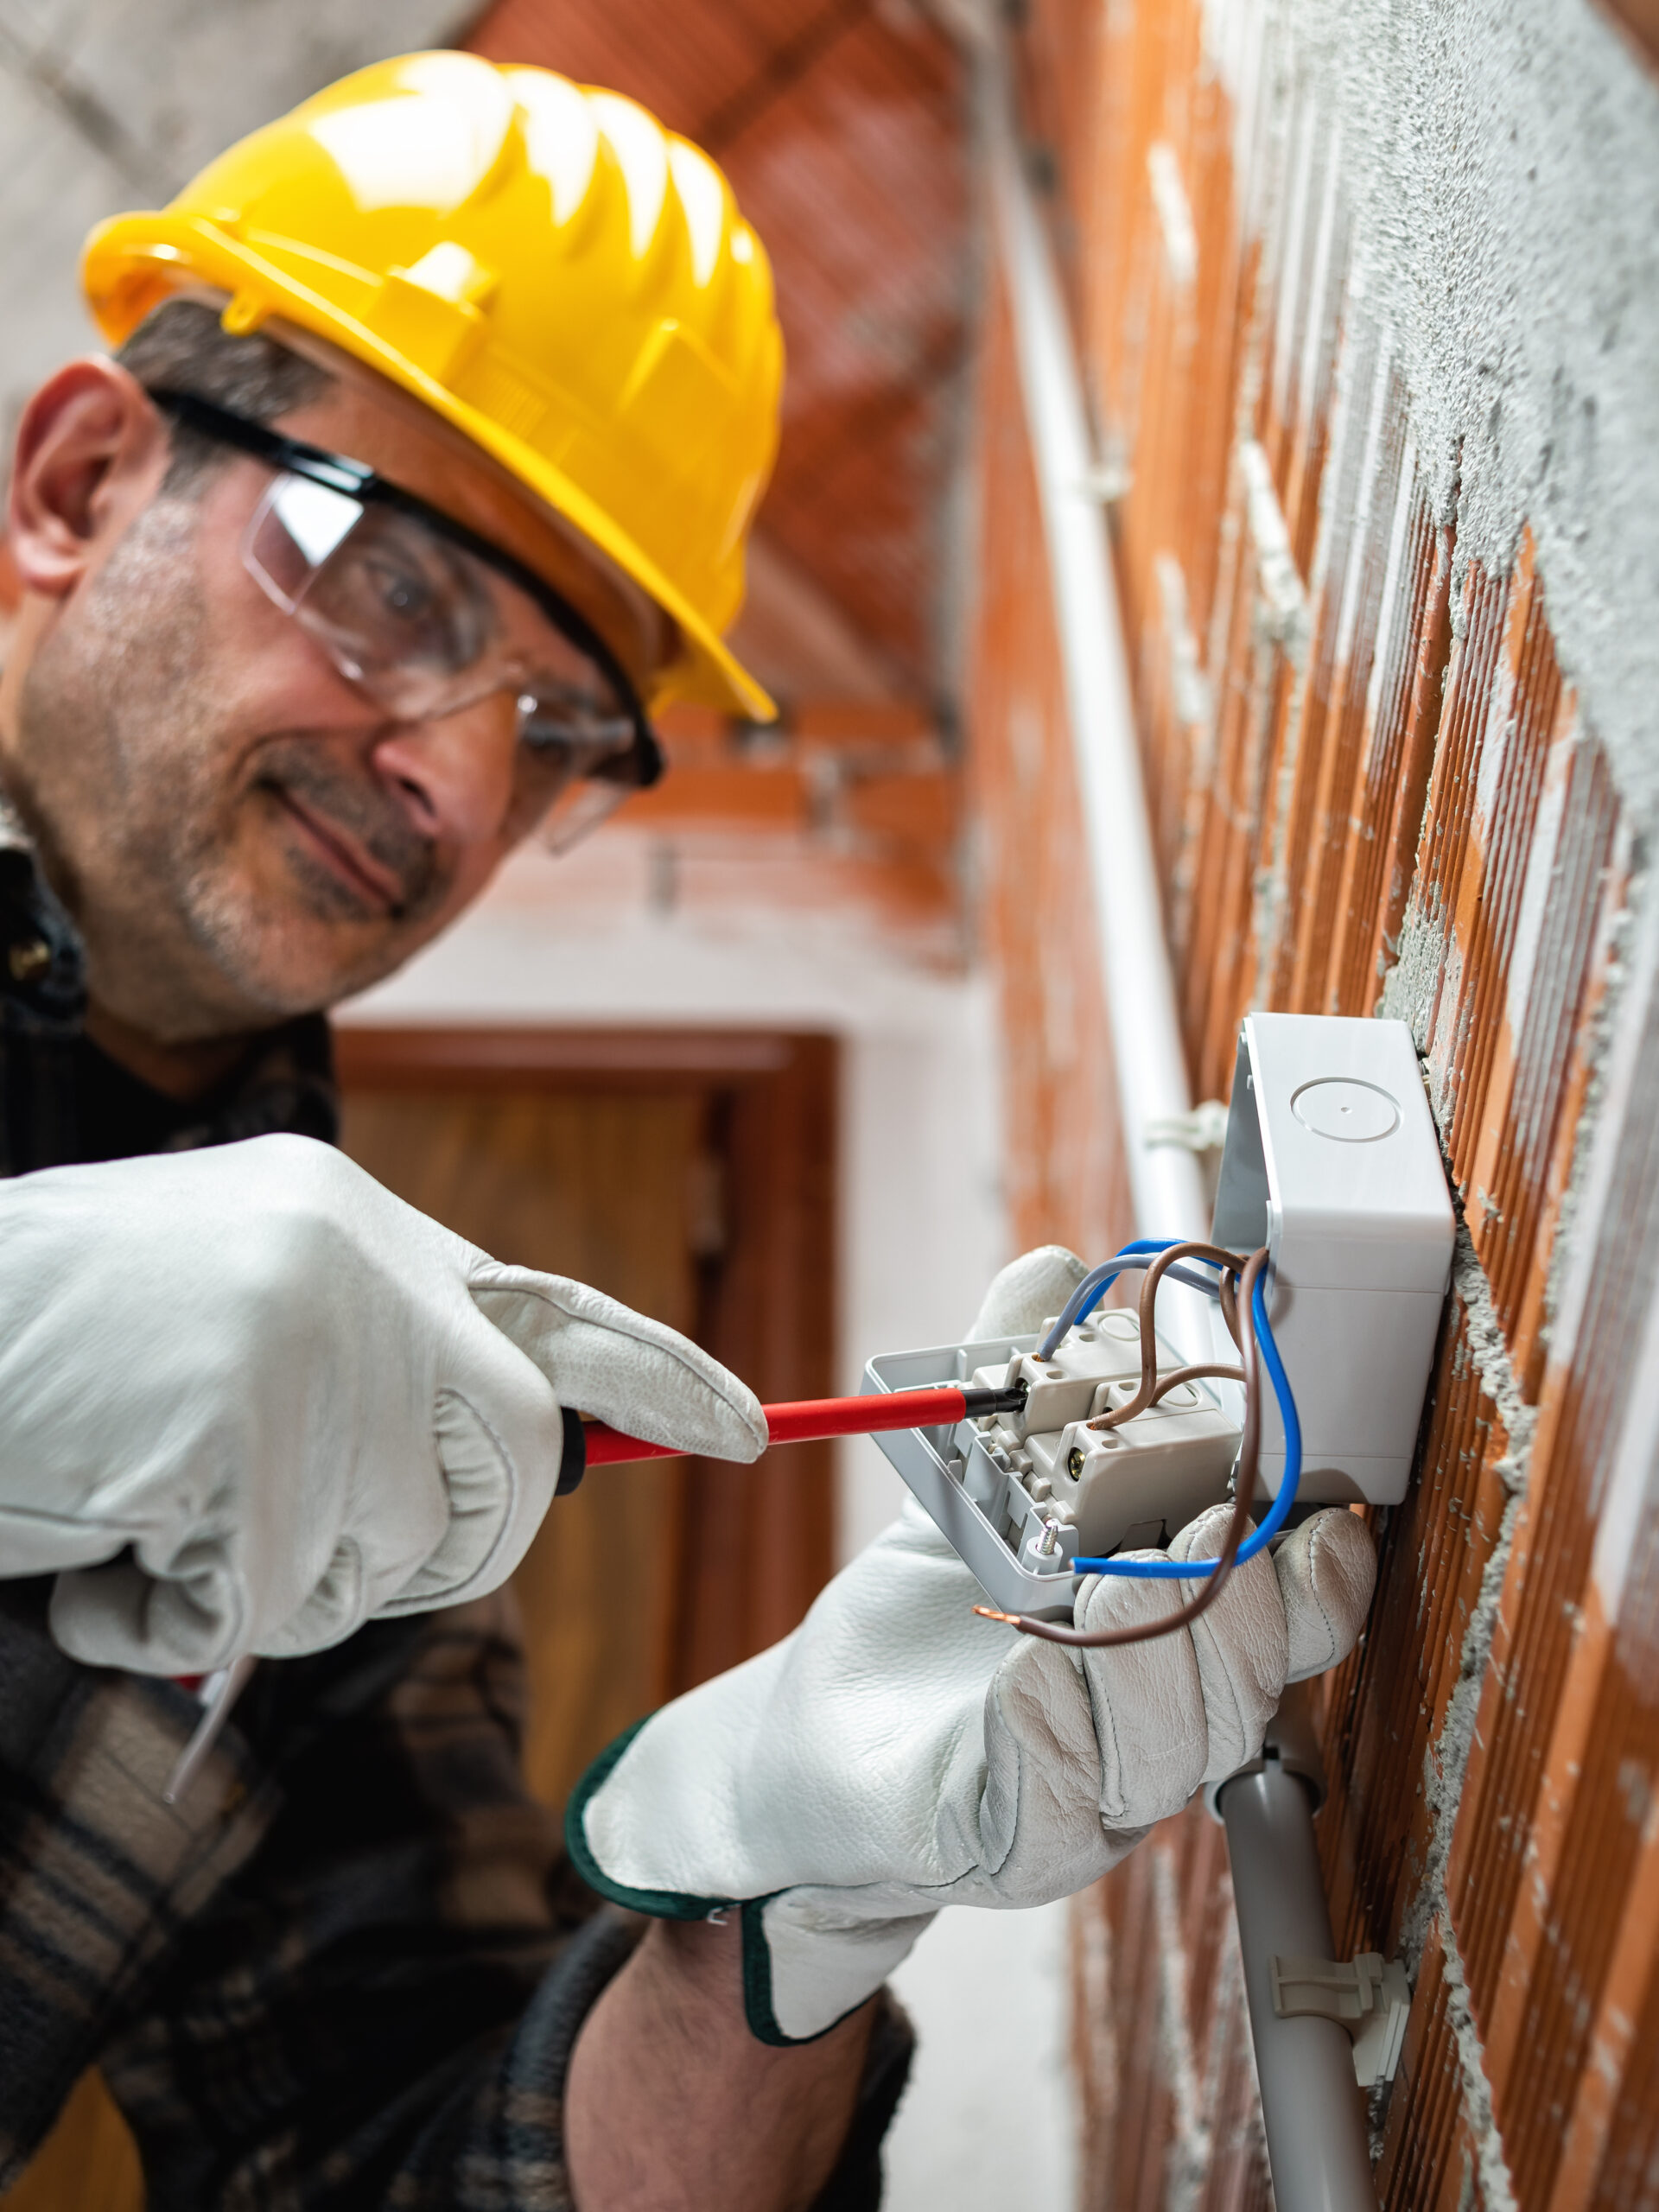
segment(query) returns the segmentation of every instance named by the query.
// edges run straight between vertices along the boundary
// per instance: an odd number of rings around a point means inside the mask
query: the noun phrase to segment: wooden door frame
[[[540,1026],[382,1027],[337,1026],[335,1063],[343,1090],[671,1090],[702,1100],[710,1151],[723,1170],[723,1234],[698,1261],[697,1338],[766,1400],[826,1395],[835,1388],[839,1050],[833,1036],[780,1031],[575,1028]],[[748,1656],[791,1630],[833,1568],[835,1536],[834,1446],[794,1446],[752,1468],[692,1459],[664,1467],[664,1505],[675,1559],[673,1607],[659,1661],[662,1693],[669,1695]]]

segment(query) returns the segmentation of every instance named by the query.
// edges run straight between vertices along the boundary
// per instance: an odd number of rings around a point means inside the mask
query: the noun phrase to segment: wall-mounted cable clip
[[[1369,2088],[1380,2081],[1394,2079],[1399,2063],[1412,1999],[1404,1963],[1383,1960],[1379,1953],[1358,1954],[1348,1963],[1321,1959],[1274,1955],[1270,1962],[1274,2009],[1278,2018],[1322,2017],[1344,2026],[1352,2037],[1355,2072],[1359,2087]]]

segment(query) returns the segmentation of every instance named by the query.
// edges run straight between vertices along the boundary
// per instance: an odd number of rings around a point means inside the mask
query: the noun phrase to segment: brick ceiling
[[[937,637],[944,499],[957,385],[964,350],[966,194],[963,88],[950,43],[915,10],[861,0],[500,0],[478,22],[467,43],[493,60],[534,62],[629,94],[719,160],[773,261],[789,363],[779,463],[761,516],[747,610],[735,640],[786,704],[817,698],[930,701],[940,691]]]

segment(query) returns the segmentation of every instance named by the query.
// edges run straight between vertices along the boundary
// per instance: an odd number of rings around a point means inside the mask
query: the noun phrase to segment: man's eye
[[[423,623],[431,619],[436,606],[436,597],[428,579],[416,569],[381,558],[365,564],[363,582],[367,594],[382,611],[404,626]]]

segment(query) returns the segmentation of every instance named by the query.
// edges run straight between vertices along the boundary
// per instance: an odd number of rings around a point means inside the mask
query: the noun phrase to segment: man
[[[765,1433],[752,1394],[690,1344],[575,1283],[501,1266],[400,1205],[334,1153],[324,1007],[393,969],[475,898],[505,852],[540,825],[566,840],[659,770],[645,704],[678,694],[766,710],[720,639],[740,597],[743,536],[771,461],[780,354],[764,257],[713,167],[625,101],[453,54],[365,71],[222,157],[168,210],[106,225],[88,249],[87,288],[118,358],[72,363],[41,388],[19,429],[8,530],[24,597],[0,696],[5,836],[0,1374],[0,2179],[19,2171],[81,2069],[99,2063],[137,2136],[155,2206],[754,2208],[872,2204],[907,2039],[880,1985],[941,1904],[1027,1904],[1088,1883],[1200,1783],[1252,1756],[1284,1681],[1339,1658],[1364,1616],[1371,1560],[1357,1521],[1325,1514],[1238,1573],[1198,1629],[1079,1661],[974,1617],[972,1580],[920,1520],[904,1520],[828,1590],[798,1637],[660,1713],[595,1766],[571,1815],[574,1877],[516,1772],[517,1652],[499,1591],[551,1501],[582,1411],[683,1448],[751,1459]],[[1049,1250],[999,1277],[978,1325],[1012,1333],[1058,1310],[1079,1263]],[[167,1784],[200,1713],[190,1680],[260,1656],[207,1764],[170,1804]],[[1098,1584],[1078,1604],[1090,1627],[1166,1611],[1156,1592]],[[1214,1553],[1208,1521],[1173,1548]],[[597,1890],[652,1920],[594,1910]]]

